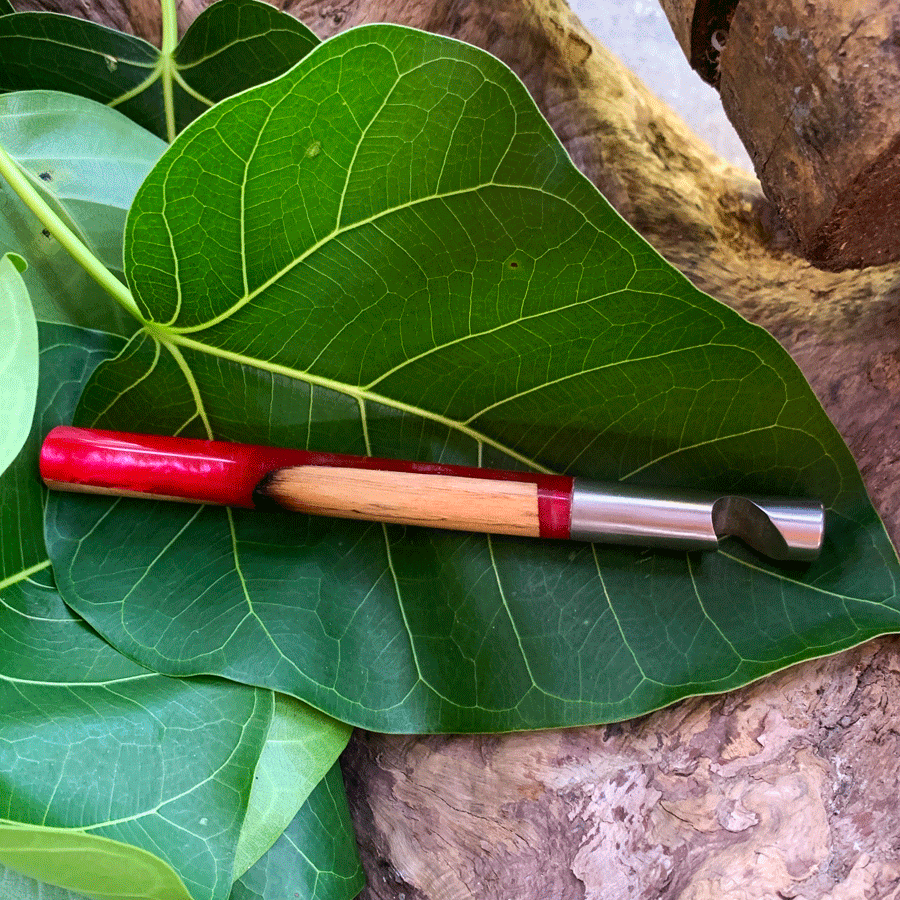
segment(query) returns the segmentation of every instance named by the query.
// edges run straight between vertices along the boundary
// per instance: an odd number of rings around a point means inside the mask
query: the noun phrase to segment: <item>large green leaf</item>
[[[14,869],[61,886],[107,897],[147,897],[156,900],[228,897],[237,843],[254,774],[273,718],[273,694],[211,679],[173,680],[153,673],[122,657],[65,607],[55,590],[42,538],[43,493],[36,470],[40,438],[52,426],[69,418],[80,389],[95,366],[122,345],[122,339],[61,325],[41,326],[41,381],[34,427],[21,453],[0,478],[0,826],[0,861]]]
[[[733,541],[719,553],[693,554],[461,535],[318,519],[71,495],[53,497],[47,520],[50,551],[65,599],[125,654],[168,674],[212,673],[289,692],[343,720],[387,731],[487,731],[575,724],[635,716],[687,695],[728,689],[802,659],[835,651],[899,626],[896,556],[867,497],[852,458],[795,365],[773,338],[693,287],[626,225],[573,165],[517,78],[497,60],[466,45],[393,26],[370,26],[342,34],[318,48],[285,77],[219,104],[182,134],[143,184],[128,219],[125,258],[130,286],[148,324],[116,359],[99,369],[78,406],[78,423],[469,464],[531,467],[636,483],[820,496],[828,507],[828,530],[822,559],[809,566],[776,566]]]
[[[79,237],[112,274],[124,281],[122,247],[126,215],[139,186],[166,147],[165,143],[115,111],[87,99],[50,91],[33,91],[0,96],[0,143],[27,176],[35,190]],[[132,333],[135,325],[43,226],[36,216],[0,177],[0,250],[15,250],[30,262],[24,278],[39,319],[73,323],[121,333]]]
[[[79,95],[113,106],[144,127],[169,140],[198,115],[223,98],[280,75],[302,58],[319,41],[311,31],[291,16],[257,0],[219,0],[196,18],[177,47],[165,45],[162,51],[142,39],[87,21],[53,13],[33,12],[21,13],[0,19],[0,90],[53,89]],[[167,0],[164,6],[174,20],[174,2]]]
[[[359,859],[339,766],[335,764],[323,780],[319,782],[298,814],[267,854],[234,885],[230,900],[279,900],[298,897],[304,900],[352,900],[364,887],[364,875]]]
[[[4,341],[0,348],[0,382],[3,386],[3,401],[0,407],[0,475],[17,455],[25,441],[30,430],[36,401],[38,378],[38,341],[35,317],[21,273],[25,265],[24,260],[14,255],[0,255],[0,334],[4,335]]]

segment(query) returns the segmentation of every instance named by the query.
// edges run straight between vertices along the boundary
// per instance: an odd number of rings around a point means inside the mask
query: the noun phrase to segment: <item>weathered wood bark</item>
[[[691,65],[699,75],[711,85],[719,85],[719,61],[727,36],[731,20],[739,0],[660,0],[678,42]],[[758,2],[764,3],[768,0],[743,0],[755,8]]]
[[[744,0],[736,9],[719,62],[721,72],[720,89],[725,109],[747,147],[767,193],[797,232],[804,256],[820,266],[837,269],[885,263],[900,258],[900,20],[895,0],[832,0],[817,3],[811,17],[806,0]]]
[[[681,45],[694,68],[720,88],[724,108],[749,151],[766,193],[796,232],[804,257],[825,268],[836,269],[883,264],[900,258],[900,120],[900,20],[893,0],[755,0],[661,0]]]
[[[886,638],[829,659],[808,663],[721,698],[695,699],[624,725],[510,736],[421,738],[358,734],[343,760],[369,880],[366,897],[396,900],[675,898],[689,900],[795,897],[849,900],[900,898],[900,812],[894,795],[900,772],[900,642]],[[560,0],[295,0],[290,8],[322,36],[363,21],[388,20],[439,31],[488,48],[517,70],[578,164],[628,220],[697,284],[772,331],[794,355],[857,457],[873,497],[895,541],[900,537],[900,454],[897,399],[900,394],[900,269],[887,267],[840,274],[818,271],[792,253],[783,227],[754,180],[721,162],[584,30]],[[104,6],[93,8],[90,16],[130,14]],[[185,21],[197,9],[184,4]],[[152,15],[131,18],[152,25]]]
[[[489,738],[358,736],[345,757],[360,839],[368,862],[368,899],[498,900],[622,900],[626,898],[702,900],[772,900],[791,897],[888,900],[900,894],[896,800],[900,662],[897,646],[882,642],[787,672],[752,687],[714,700],[694,700],[624,725]]]

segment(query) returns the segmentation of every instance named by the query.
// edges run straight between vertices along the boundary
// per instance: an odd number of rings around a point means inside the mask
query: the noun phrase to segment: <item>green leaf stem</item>
[[[23,197],[14,192],[6,178],[0,177],[0,249],[14,250],[30,262],[23,277],[39,320],[64,322],[130,335],[139,324],[110,298],[110,290],[125,294],[122,248],[126,215],[139,186],[164,151],[166,144],[119,113],[91,100],[51,91],[31,91],[0,96],[0,173],[16,181]],[[85,250],[73,257],[71,243],[47,219],[47,211],[57,216],[60,224]]]
[[[52,89],[78,95],[110,105],[160,137],[171,141],[190,121],[223,98],[280,75],[302,58],[319,41],[311,31],[291,16],[259,0],[219,0],[197,17],[176,47],[175,2],[163,2],[163,45],[161,51],[142,39],[87,21],[54,13],[26,12],[0,18],[0,90]]]
[[[64,598],[123,653],[169,675],[211,673],[288,692],[344,721],[389,731],[496,731],[633,717],[688,695],[731,688],[803,659],[836,651],[900,626],[896,558],[848,452],[795,365],[773,338],[693,287],[624,223],[572,164],[518,79],[497,60],[467,45],[393,26],[369,26],[338,35],[282,78],[221,103],[182,134],[145,181],[128,216],[126,272],[146,327],[87,386],[76,417],[83,424],[499,467],[518,466],[626,482],[821,497],[829,509],[823,557],[811,566],[776,566],[737,543],[704,555],[454,534],[379,525],[70,495],[53,497],[47,519],[49,549]]]

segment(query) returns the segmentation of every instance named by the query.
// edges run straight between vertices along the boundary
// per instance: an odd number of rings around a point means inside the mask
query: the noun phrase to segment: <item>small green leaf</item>
[[[0,475],[8,467],[18,454],[30,431],[37,396],[39,355],[37,325],[26,287],[21,274],[25,266],[21,257],[8,253],[0,257],[0,335],[4,336],[0,349],[0,382],[3,386],[3,399],[0,405]]]
[[[299,897],[303,900],[351,900],[362,890],[365,880],[359,858],[339,765],[335,764],[312,790],[305,802],[271,849],[233,885],[229,900],[292,900]],[[83,900],[84,895],[40,884],[0,865],[0,897],[6,900]],[[180,896],[174,884],[170,892],[140,893],[134,900],[174,900]],[[158,877],[163,873],[153,867],[153,858],[144,858],[149,870]],[[83,867],[83,857],[73,862]],[[118,896],[113,891],[104,897]],[[67,863],[72,864],[73,860],[67,855]]]
[[[274,846],[233,885],[229,900],[282,900],[299,897],[305,900],[350,900],[360,892],[365,881],[356,846],[356,841],[339,766],[335,763],[310,793],[301,808],[280,834]],[[83,900],[85,895],[39,883],[0,865],[0,897],[18,900]],[[59,851],[63,865],[74,866],[82,877],[89,878],[90,866],[84,864],[106,850],[112,858],[123,849],[109,840],[93,838],[95,845],[88,848],[90,856],[80,854],[74,858],[67,849],[79,837],[78,833],[58,832],[46,829],[46,836],[51,842],[57,834],[62,840],[50,845]],[[134,900],[175,900],[184,896],[176,878],[165,888],[166,867],[156,858],[146,854],[137,860],[145,866],[142,877],[148,889],[134,896]],[[121,897],[116,882],[103,898]],[[46,877],[47,870],[40,867],[39,872]]]
[[[286,898],[302,898],[306,900],[350,900],[361,891],[365,883],[339,766],[335,764],[315,788],[302,808],[281,837],[262,859],[234,884],[230,900],[282,900]]]
[[[219,0],[196,18],[175,50],[162,52],[142,39],[87,21],[53,13],[33,12],[22,13],[0,20],[0,90],[52,89],[83,96],[113,106],[142,126],[169,141],[194,118],[221,99],[282,74],[319,43],[317,37],[297,19],[257,0]]]
[[[78,408],[79,424],[474,465],[535,468],[636,484],[820,497],[829,509],[825,549],[812,566],[777,566],[734,541],[717,553],[690,554],[385,527],[377,524],[70,495],[53,497],[46,516],[49,549],[65,600],[123,652],[169,674],[213,673],[290,693],[342,720],[385,731],[492,731],[577,724],[636,716],[686,696],[732,688],[798,661],[839,650],[900,626],[899,564],[848,451],[796,366],[772,337],[693,287],[632,231],[574,166],[520,82],[498,60],[468,45],[384,24],[351,30],[324,43],[284,77],[224,101],[187,129],[148,176],[129,214],[124,259],[134,297],[150,325],[96,373]]]
[[[99,836],[71,830],[0,824],[0,860],[14,871],[61,889],[104,900],[191,900],[191,896],[171,867],[149,852]],[[16,900],[26,900],[21,894],[16,894]]]
[[[334,764],[350,738],[350,728],[285,695],[276,695],[275,712],[255,774],[248,810],[236,851],[234,870],[235,878],[240,877],[266,853],[292,821],[310,793]]]
[[[57,92],[35,91],[0,96],[0,144],[28,177],[37,195],[45,200],[112,274],[124,282],[122,251],[125,220],[136,191],[167,145],[117,112],[89,100]],[[133,332],[136,325],[47,231],[36,216],[0,176],[0,248],[16,249],[31,265],[23,276],[39,320],[65,322],[125,334]]]
[[[10,0],[0,0],[0,16],[15,12]]]

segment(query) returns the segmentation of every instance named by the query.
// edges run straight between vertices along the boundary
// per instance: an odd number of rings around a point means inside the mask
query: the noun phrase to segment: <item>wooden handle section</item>
[[[538,501],[538,488],[535,483],[431,474],[317,466],[298,466],[275,471],[261,488],[265,495],[287,509],[310,514],[466,531],[536,537],[541,534]]]
[[[263,500],[308,513],[493,533],[568,539],[574,481],[571,477],[480,468],[430,462],[387,459],[226,442],[59,426],[46,437],[41,450],[40,469],[45,483],[54,489],[140,498],[150,498],[254,508]],[[280,478],[286,495],[276,495]]]

